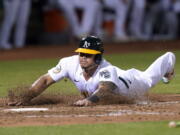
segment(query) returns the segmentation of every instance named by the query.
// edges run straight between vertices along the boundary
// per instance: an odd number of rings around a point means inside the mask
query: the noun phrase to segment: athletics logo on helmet
[[[82,39],[79,44],[79,48],[76,50],[74,51],[77,52],[83,53],[94,54],[102,54],[104,50],[103,48],[103,44],[101,40],[97,37],[93,36],[87,36],[89,37],[82,38]]]

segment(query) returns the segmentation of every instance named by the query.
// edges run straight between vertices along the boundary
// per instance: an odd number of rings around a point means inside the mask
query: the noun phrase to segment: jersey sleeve
[[[102,68],[99,72],[99,79],[100,83],[102,81],[107,81],[112,82],[117,85],[118,81],[118,76],[116,70],[113,66],[109,66],[105,68]]]
[[[62,59],[61,59],[57,65],[49,70],[48,69],[48,74],[51,76],[54,81],[58,81],[64,78],[64,77],[68,77],[68,73],[67,66],[68,68],[67,64],[67,60],[64,58]]]

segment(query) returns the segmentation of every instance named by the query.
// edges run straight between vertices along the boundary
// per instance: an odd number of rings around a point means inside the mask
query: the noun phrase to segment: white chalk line
[[[120,116],[135,115],[176,115],[176,113],[174,112],[160,112],[146,111],[148,112],[142,111],[126,110],[111,110],[111,112],[102,114],[77,114],[61,115],[31,115],[25,116],[23,117],[32,118],[42,117],[49,118],[64,118],[77,117],[75,118],[82,117],[101,117],[116,116]],[[180,101],[168,101],[170,102],[166,102],[152,103],[149,104],[153,105],[165,105],[176,104],[180,103]],[[104,107],[97,107],[100,108],[106,108]]]
[[[47,111],[50,109],[46,108],[15,108],[11,109],[4,109],[5,112],[36,112],[43,111]]]
[[[120,116],[136,115],[176,115],[176,113],[172,112],[149,112],[151,111],[147,112],[136,111],[130,110],[117,110],[119,111],[109,112],[111,113],[99,114],[86,114],[80,115],[82,114],[78,115],[77,114],[63,115],[28,115],[23,117],[30,118],[68,118],[73,117],[77,118],[84,117],[108,117],[109,115],[109,117],[113,116],[111,117],[117,116],[115,117]]]
[[[45,111],[49,111],[49,109],[47,108],[12,108],[10,109],[0,109],[0,111],[9,112],[34,112]],[[153,102],[144,101],[136,103],[139,105],[165,105],[176,104],[180,103],[180,101],[175,101],[161,102]],[[106,106],[97,106],[95,107],[100,109],[101,107],[103,109],[104,107],[104,109],[108,107]],[[83,108],[87,108],[85,107],[80,107]]]
[[[153,102],[144,101],[136,103],[139,105],[165,105],[176,104],[180,103],[180,101],[175,101],[161,102]]]
[[[164,102],[152,103],[150,104],[159,105],[165,105],[176,104],[180,103],[180,101],[170,101],[168,102]]]

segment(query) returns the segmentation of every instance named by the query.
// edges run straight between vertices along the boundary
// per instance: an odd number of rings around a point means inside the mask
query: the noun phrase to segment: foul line
[[[84,117],[101,117],[116,116],[120,116],[135,115],[176,115],[176,113],[170,112],[143,112],[139,111],[127,110],[117,110],[119,111],[109,112],[111,113],[99,114],[91,114],[77,115],[73,114],[67,115],[28,115],[23,117],[30,118],[68,118],[73,117],[77,118]]]

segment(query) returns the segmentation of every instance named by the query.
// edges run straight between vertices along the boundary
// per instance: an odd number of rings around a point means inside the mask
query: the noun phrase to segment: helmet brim
[[[78,48],[78,49],[74,51],[76,52],[82,53],[93,54],[101,54],[101,52],[96,50],[89,49],[83,48]]]

